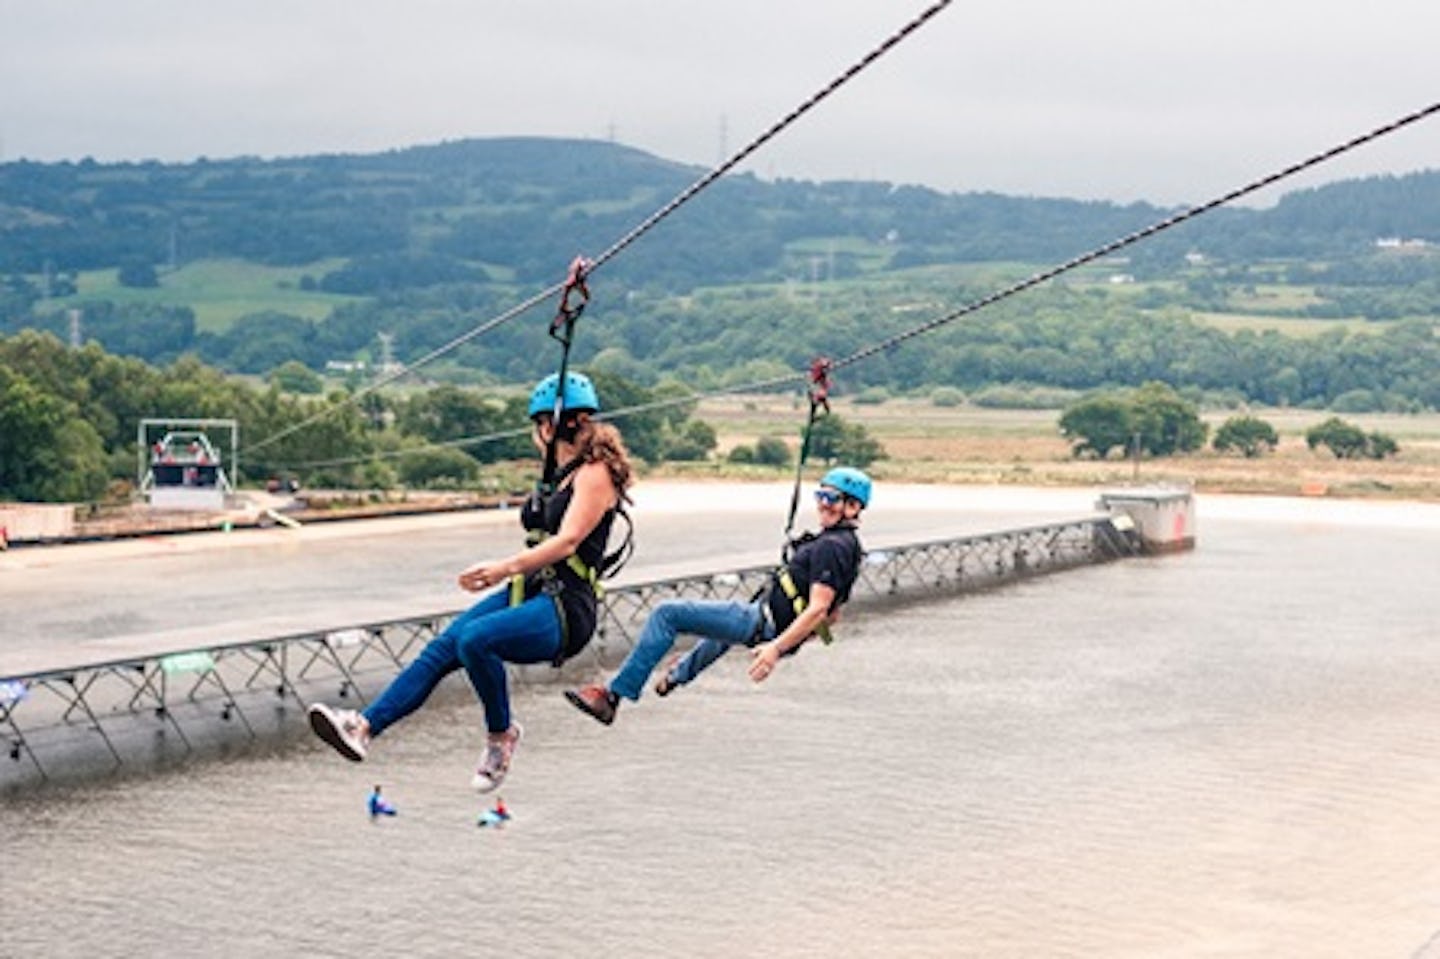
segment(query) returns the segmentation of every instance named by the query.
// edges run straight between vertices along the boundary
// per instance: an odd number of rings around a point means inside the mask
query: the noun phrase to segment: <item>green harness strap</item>
[[[604,589],[600,582],[598,572],[583,561],[575,552],[565,559],[565,564],[583,580],[589,584],[596,595],[597,601],[603,599]],[[509,597],[509,605],[514,607],[524,602],[526,574],[516,574],[510,578]],[[543,530],[532,530],[527,533],[526,541],[529,546],[537,545],[552,535]],[[537,574],[543,579],[553,579],[557,574],[554,566],[545,566]]]
[[[558,667],[563,663],[564,651],[569,647],[570,639],[568,619],[558,590],[545,588],[541,590],[549,595],[555,607],[560,633],[560,652],[552,665]],[[603,588],[599,582],[597,573],[575,554],[570,554],[565,563],[584,580],[589,583],[598,600],[603,598]],[[520,606],[525,600],[526,574],[516,574],[509,579],[509,607]],[[527,535],[527,544],[534,546],[551,535],[543,530],[531,530]],[[550,565],[541,568],[537,574],[544,581],[553,582],[558,575],[555,566]]]
[[[776,580],[789,600],[797,617],[805,610],[808,604],[807,599],[800,593],[787,567],[783,567],[776,573]],[[833,642],[833,637],[827,623],[822,622],[816,628],[814,632],[827,646]]]

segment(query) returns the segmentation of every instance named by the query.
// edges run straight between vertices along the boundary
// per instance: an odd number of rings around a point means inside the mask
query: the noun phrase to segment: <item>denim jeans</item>
[[[442,678],[462,666],[484,708],[487,728],[492,734],[506,731],[511,725],[505,663],[535,663],[552,661],[560,650],[561,630],[555,602],[543,593],[515,607],[508,606],[508,588],[490,594],[453,620],[388,686],[363,713],[369,723],[372,737],[421,706]]]
[[[661,603],[647,621],[634,647],[608,686],[611,691],[629,700],[637,700],[649,675],[673,646],[680,632],[700,636],[700,641],[672,672],[672,678],[682,684],[690,681],[733,646],[752,644],[762,621],[759,603],[710,600],[670,600]]]

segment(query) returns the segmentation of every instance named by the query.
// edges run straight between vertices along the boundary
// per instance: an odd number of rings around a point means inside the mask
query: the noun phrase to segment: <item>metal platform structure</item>
[[[55,771],[78,763],[112,769],[159,756],[181,760],[198,751],[197,742],[252,740],[298,726],[297,711],[312,699],[339,699],[362,705],[462,610],[450,610],[430,615],[273,636],[216,646],[156,649],[143,655],[0,678],[0,743],[14,762],[0,766],[0,785],[15,779],[48,780]],[[872,550],[865,559],[850,601],[857,614],[886,600],[969,593],[1036,576],[1141,554],[1146,546],[1124,515],[1095,514],[1081,519]],[[671,598],[749,599],[766,581],[772,565],[640,582],[606,591],[596,636],[584,651],[559,671],[547,665],[509,667],[515,682],[551,682],[615,665],[629,650],[656,604]]]
[[[229,462],[232,472],[238,468],[238,422],[233,419],[143,418],[137,427],[137,487],[147,498],[151,506],[158,509],[218,511],[224,508],[226,496],[234,490],[222,463],[222,455],[215,448],[205,430],[220,429],[229,432]]]

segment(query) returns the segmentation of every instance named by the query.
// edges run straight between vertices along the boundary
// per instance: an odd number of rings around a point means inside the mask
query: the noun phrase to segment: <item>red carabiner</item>
[[[557,312],[551,324],[551,333],[555,333],[563,325],[571,323],[583,312],[590,296],[586,282],[587,276],[592,264],[590,260],[582,255],[575,258],[570,265]],[[571,294],[577,290],[581,298],[579,305],[572,307],[570,301]]]
[[[818,357],[812,361],[809,375],[811,383],[809,394],[810,401],[812,408],[821,407],[829,414],[828,393],[830,387],[829,376],[833,363],[829,358]]]

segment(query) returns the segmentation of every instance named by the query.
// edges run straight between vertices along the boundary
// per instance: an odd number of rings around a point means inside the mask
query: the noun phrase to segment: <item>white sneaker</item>
[[[472,787],[482,793],[487,793],[497,788],[505,779],[516,747],[523,734],[523,729],[518,722],[512,722],[510,729],[502,734],[490,737],[484,757],[472,780]]]
[[[336,710],[323,703],[311,704],[307,712],[311,728],[316,735],[347,759],[357,762],[365,760],[370,737],[363,729],[363,722],[359,713],[349,709]]]

